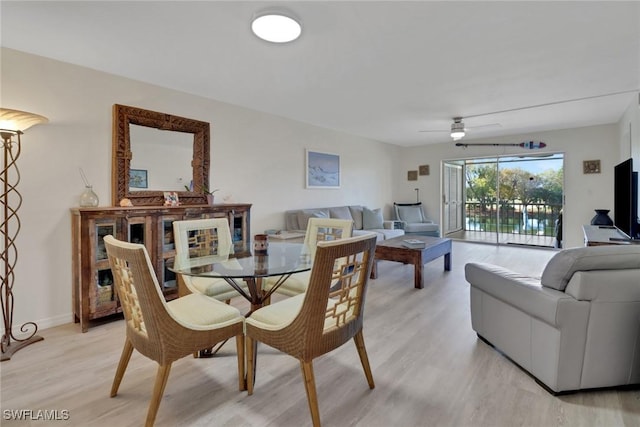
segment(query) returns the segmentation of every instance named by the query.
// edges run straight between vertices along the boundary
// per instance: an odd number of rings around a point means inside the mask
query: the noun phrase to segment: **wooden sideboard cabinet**
[[[72,299],[75,323],[80,323],[82,332],[87,332],[91,321],[121,312],[104,244],[103,237],[110,234],[120,240],[124,240],[145,245],[164,295],[167,300],[178,297],[178,289],[175,275],[165,266],[175,255],[175,248],[173,236],[173,221],[187,219],[223,217],[229,219],[235,253],[249,252],[250,230],[250,214],[251,204],[223,204],[221,205],[202,205],[171,207],[117,207],[71,208],[72,234]]]

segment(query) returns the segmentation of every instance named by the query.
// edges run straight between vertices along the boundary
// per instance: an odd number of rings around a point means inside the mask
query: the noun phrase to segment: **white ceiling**
[[[449,129],[453,117],[462,116],[467,127],[496,123],[501,125],[470,130],[464,140],[617,122],[633,100],[637,100],[640,87],[640,2],[530,2],[334,1],[260,2],[228,1],[173,2],[161,1],[117,2],[75,1],[17,2],[1,1],[1,46],[47,57],[381,141],[408,147],[451,140],[447,133],[420,133],[426,129]],[[303,35],[293,43],[278,46],[258,39],[249,31],[252,15],[272,6],[283,6],[301,18]]]

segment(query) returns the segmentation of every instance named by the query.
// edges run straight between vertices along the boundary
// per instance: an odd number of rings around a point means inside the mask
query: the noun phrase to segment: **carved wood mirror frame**
[[[164,206],[164,191],[130,191],[130,163],[132,157],[130,135],[130,124],[144,126],[159,129],[193,134],[193,154],[191,163],[193,174],[193,189],[208,188],[209,182],[210,146],[210,123],[147,110],[140,108],[114,104],[113,109],[112,179],[112,204],[118,207],[121,199],[129,198],[134,206]],[[206,194],[188,191],[178,191],[178,196],[181,205],[187,205],[206,204]]]

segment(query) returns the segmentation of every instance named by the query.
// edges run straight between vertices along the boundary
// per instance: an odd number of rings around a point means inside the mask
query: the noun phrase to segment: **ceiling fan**
[[[466,127],[463,121],[463,117],[454,117],[451,126],[450,130],[422,130],[418,132],[450,132],[450,135],[455,142],[461,139],[466,135],[466,131],[472,129],[484,128],[489,127],[498,127],[502,126],[498,123],[470,127]]]

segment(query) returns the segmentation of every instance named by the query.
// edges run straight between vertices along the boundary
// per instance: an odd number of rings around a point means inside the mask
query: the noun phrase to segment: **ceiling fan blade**
[[[450,132],[450,130],[419,130],[418,132],[424,133],[425,132]]]
[[[466,129],[476,129],[494,127],[501,127],[501,124],[499,123],[491,123],[493,124],[489,124],[474,126],[470,126],[464,128]]]

